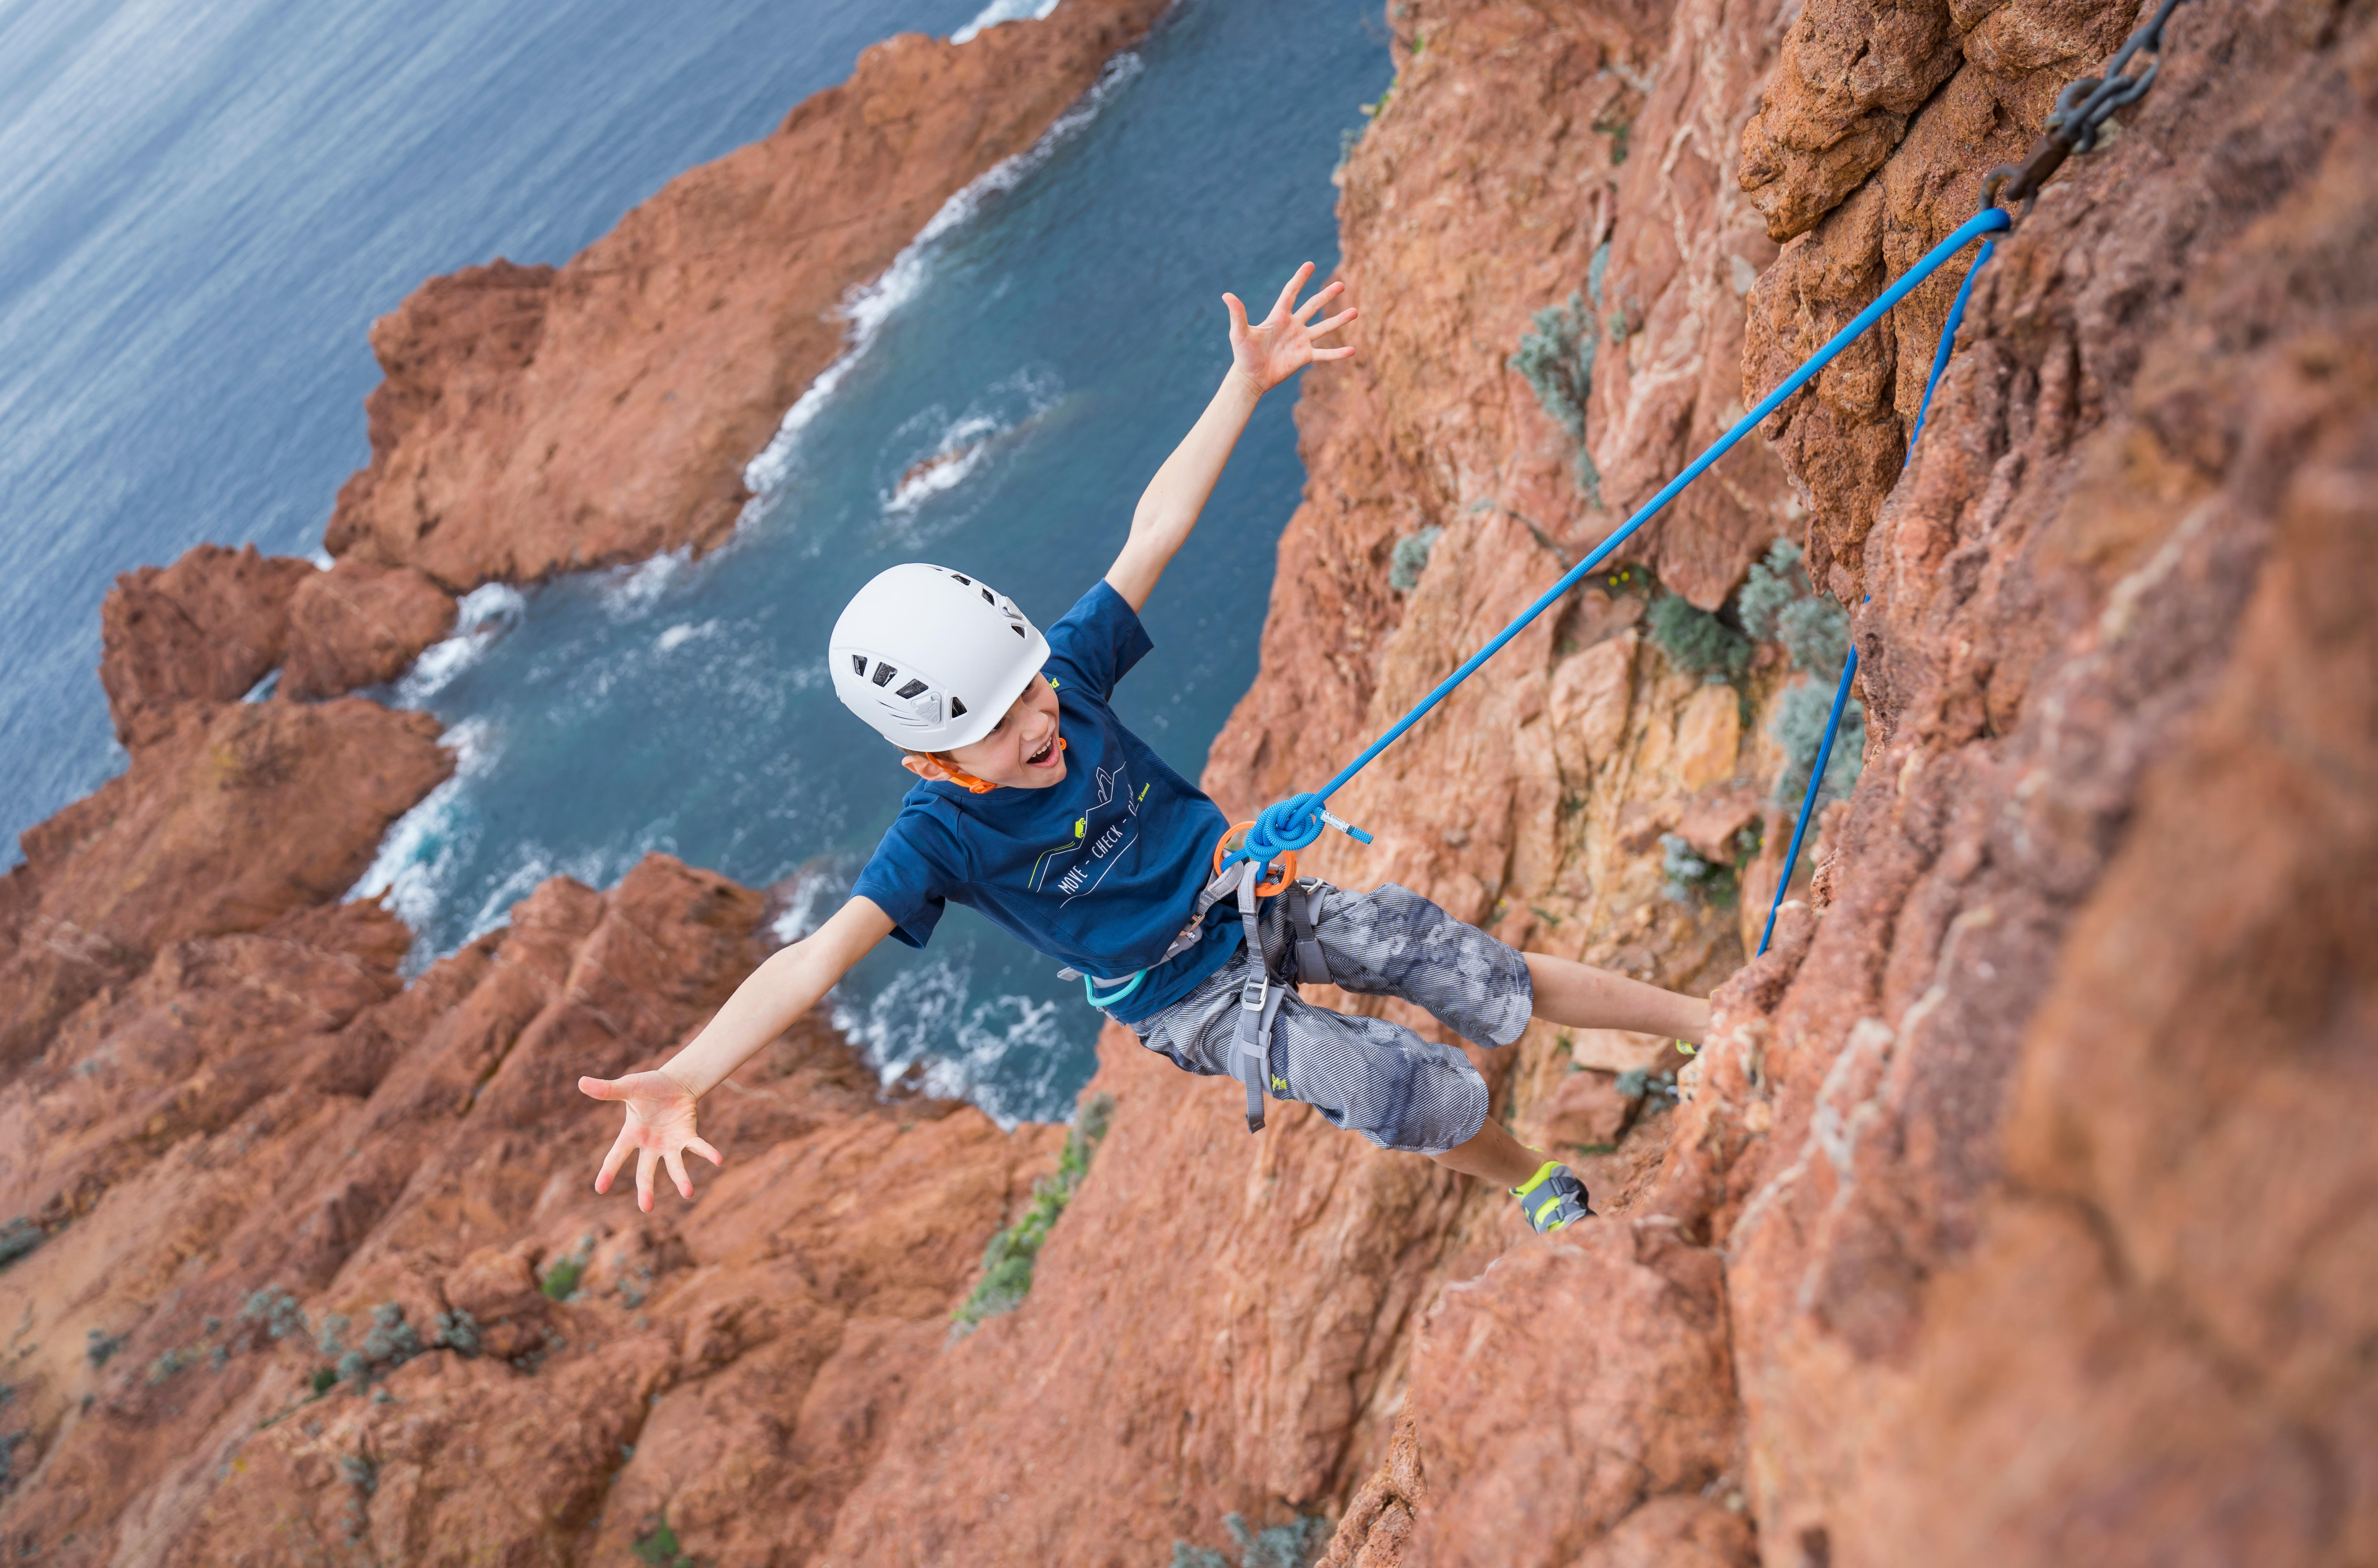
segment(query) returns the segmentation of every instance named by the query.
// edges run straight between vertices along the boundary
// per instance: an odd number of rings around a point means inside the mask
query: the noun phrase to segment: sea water
[[[100,603],[117,573],[168,562],[201,540],[301,556],[318,547],[339,483],[369,457],[361,401],[380,378],[366,333],[426,276],[501,257],[559,264],[676,174],[769,132],[799,100],[847,76],[862,48],[902,29],[947,33],[970,22],[984,0],[708,0],[696,6],[624,0],[6,0],[0,4],[0,870],[18,861],[16,835],[123,769],[97,676]]]
[[[891,748],[838,708],[824,676],[823,635],[849,592],[885,565],[941,560],[995,584],[1044,623],[1063,613],[1121,548],[1138,492],[1208,399],[1228,360],[1219,293],[1232,289],[1259,315],[1299,261],[1335,262],[1333,166],[1392,72],[1373,0],[1185,0],[1034,150],[961,193],[886,274],[847,302],[847,352],[796,406],[748,476],[761,494],[731,545],[697,562],[678,555],[525,589],[486,587],[468,598],[459,630],[385,696],[438,715],[462,762],[456,777],[396,826],[357,893],[387,897],[417,930],[416,966],[497,926],[543,877],[563,872],[602,887],[655,849],[787,894],[775,934],[794,939],[835,907],[909,783]],[[1003,1119],[1061,1115],[1089,1070],[1098,1017],[1042,959],[956,908],[922,954],[887,944],[836,989],[835,1014],[887,1078],[916,1070],[935,1091],[966,1095]],[[1288,387],[1267,400],[1145,616],[1158,649],[1118,691],[1121,715],[1189,776],[1252,676],[1279,533],[1301,490]],[[320,512],[309,523],[267,547],[306,546],[318,537]],[[316,492],[321,513],[343,468],[332,462]]]

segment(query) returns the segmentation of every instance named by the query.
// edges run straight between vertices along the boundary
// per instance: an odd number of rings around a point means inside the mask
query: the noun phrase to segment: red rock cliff
[[[1871,737],[1855,796],[1828,814],[1814,893],[1787,906],[1775,951],[1719,989],[1719,1031],[1669,1113],[1626,1108],[1611,1070],[1653,1063],[1656,1043],[1537,1031],[1487,1070],[1522,1134],[1576,1146],[1610,1217],[1558,1239],[1526,1237],[1508,1205],[1287,1111],[1251,1141],[1228,1084],[1188,1082],[1111,1032],[1099,1081],[1121,1104],[1102,1165],[1051,1242],[1031,1300],[949,1353],[839,1519],[829,1562],[1159,1562],[1172,1539],[1222,1547],[1221,1515],[1334,1518],[1331,1564],[2338,1563],[2378,1552],[2366,1138],[2378,971],[2378,663],[2372,632],[2378,300],[2357,257],[2373,223],[2378,30],[2367,7],[2197,0],[2174,22],[2159,81],[2107,150],[2076,162],[1991,264],[1916,462],[1899,459],[1957,269],[1802,395],[1636,554],[1699,603],[1715,604],[1776,533],[1805,541],[1818,581],[1855,604]],[[2094,70],[2136,19],[2132,6],[1510,6],[1396,5],[1399,82],[1344,174],[1345,276],[1375,327],[1351,373],[1308,377],[1299,414],[1312,481],[1284,539],[1260,678],[1215,749],[1207,782],[1240,812],[1323,777],[1914,257],[1973,211],[1980,173],[2023,153],[2062,83]],[[1758,808],[1779,760],[1766,722],[1787,674],[1763,658],[1734,689],[1683,677],[1637,630],[1641,604],[1615,581],[1524,637],[1337,803],[1380,844],[1324,840],[1307,867],[1362,885],[1393,876],[1518,940],[1696,988],[1736,967],[1779,869],[1775,814],[1735,916],[1663,897],[1655,835],[1670,827],[1711,852]],[[1534,310],[1591,291],[1604,239],[1587,445],[1606,510],[1506,358]],[[1387,583],[1394,545],[1443,529],[1408,596]]]

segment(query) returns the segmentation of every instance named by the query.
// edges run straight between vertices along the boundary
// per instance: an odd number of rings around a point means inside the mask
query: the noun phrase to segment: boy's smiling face
[[[1034,790],[1051,786],[1066,778],[1065,752],[1059,736],[1059,704],[1055,690],[1044,676],[1035,676],[990,734],[982,739],[947,753],[957,769],[990,784]]]

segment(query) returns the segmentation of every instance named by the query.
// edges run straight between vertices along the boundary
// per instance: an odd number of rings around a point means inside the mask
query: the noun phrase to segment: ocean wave
[[[842,353],[812,381],[784,416],[775,437],[747,466],[743,482],[753,497],[742,514],[745,521],[797,471],[800,435],[813,422],[855,365],[863,359],[891,316],[921,292],[931,277],[932,252],[941,238],[967,221],[991,197],[1012,189],[1048,159],[1057,147],[1097,116],[1105,103],[1144,68],[1140,56],[1127,50],[1110,60],[1090,90],[1051,125],[1031,149],[1003,161],[952,196],[873,282],[859,286],[847,294],[840,312],[846,324],[846,345]]]
[[[690,545],[631,565],[615,568],[603,574],[597,592],[598,603],[614,619],[623,621],[638,619],[648,614],[691,562]]]
[[[789,945],[816,931],[847,895],[853,879],[847,867],[831,863],[806,865],[767,890],[778,908],[765,928],[767,936],[780,946]]]
[[[835,1000],[830,1022],[856,1047],[884,1084],[892,1083],[927,1055],[935,1037],[955,1031],[961,1022],[971,977],[970,970],[937,958],[904,970],[862,1005],[846,998]]]
[[[927,1062],[920,1087],[933,1096],[967,1099],[1009,1131],[1024,1119],[1046,1117],[1050,1102],[1063,1095],[1052,1076],[1063,1060],[1063,1002],[1009,994],[975,1005],[955,1033],[959,1054]]]
[[[426,650],[395,685],[394,698],[397,707],[418,708],[485,656],[489,648],[525,616],[527,599],[520,589],[497,581],[470,592],[458,603],[456,627],[447,638]]]
[[[950,36],[951,42],[961,45],[969,42],[988,28],[1011,20],[1045,18],[1056,9],[1060,0],[992,0],[975,18]]]
[[[904,422],[887,443],[892,451],[902,454],[900,473],[888,489],[878,493],[883,516],[888,522],[900,521],[935,498],[956,490],[1003,449],[1009,449],[1062,399],[1063,384],[1050,372],[1027,368],[1000,381],[954,420],[943,406],[931,406]]]
[[[500,751],[500,737],[492,723],[474,717],[457,724],[441,736],[440,744],[456,752],[456,772],[390,827],[370,867],[345,895],[343,902],[378,900],[418,935],[430,928],[456,869],[478,845],[480,827],[464,798],[467,784],[489,772]],[[408,976],[419,973],[436,955],[418,940],[403,968]]]
[[[667,628],[654,640],[656,652],[667,653],[690,641],[711,637],[718,631],[721,624],[717,618],[712,618],[700,623],[680,623]]]

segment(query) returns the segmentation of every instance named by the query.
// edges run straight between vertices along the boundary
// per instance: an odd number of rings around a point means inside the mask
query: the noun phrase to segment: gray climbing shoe
[[[1549,1160],[1523,1185],[1512,1190],[1534,1230],[1540,1234],[1555,1233],[1579,1219],[1592,1216],[1586,1187],[1566,1165]]]

